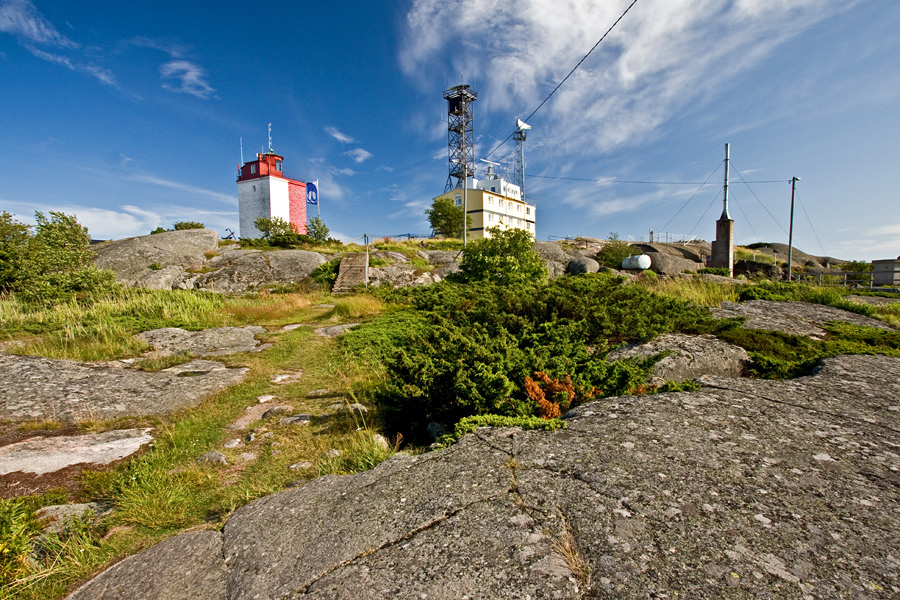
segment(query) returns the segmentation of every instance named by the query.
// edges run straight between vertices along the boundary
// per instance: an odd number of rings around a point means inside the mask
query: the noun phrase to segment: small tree
[[[533,241],[528,231],[517,229],[501,230],[495,227],[486,229],[493,237],[476,240],[468,244],[464,250],[460,269],[465,279],[470,281],[479,280],[489,280],[502,284],[526,281],[543,280],[548,277],[548,270],[543,260],[535,250]]]
[[[254,224],[259,231],[263,234],[263,238],[270,238],[276,236],[282,236],[299,233],[295,225],[280,217],[267,218],[260,217],[255,220]]]
[[[314,242],[325,242],[328,238],[329,230],[320,217],[316,216],[308,219],[307,234]]]
[[[449,237],[462,238],[463,234],[463,222],[464,211],[462,206],[458,206],[449,198],[437,198],[434,201],[431,209],[426,210],[429,222],[435,234]],[[471,226],[471,216],[467,220]]]
[[[617,233],[610,231],[609,238],[597,256],[597,260],[604,266],[616,269],[621,269],[622,261],[626,258],[635,254],[630,244],[626,241],[620,239]]]
[[[10,213],[3,211],[0,215],[0,289],[12,289],[21,278],[30,253],[29,243],[31,236],[29,227],[14,220]]]

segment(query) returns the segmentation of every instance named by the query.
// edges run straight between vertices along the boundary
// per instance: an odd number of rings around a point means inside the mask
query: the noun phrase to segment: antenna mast
[[[517,119],[517,126],[513,138],[516,144],[515,155],[515,160],[513,178],[513,183],[520,187],[521,199],[525,201],[525,168],[524,145],[526,138],[526,131],[532,127],[520,119]]]
[[[728,208],[728,192],[729,184],[730,162],[730,144],[726,142],[725,149],[725,162],[724,177],[723,200],[723,212],[720,218],[721,219],[731,220]]]
[[[268,151],[270,154],[273,153],[272,145],[271,128],[271,123],[269,123],[268,126]]]
[[[474,177],[476,172],[474,156],[473,113],[472,103],[477,99],[477,93],[470,90],[470,86],[464,84],[448,89],[442,95],[448,102],[448,136],[449,158],[449,173],[445,191],[466,187],[466,181],[469,176]]]

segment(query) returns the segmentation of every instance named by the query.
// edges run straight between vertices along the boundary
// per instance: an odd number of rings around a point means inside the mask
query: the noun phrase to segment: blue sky
[[[444,89],[465,81],[479,93],[475,109],[476,155],[483,157],[512,131],[516,118],[528,116],[632,2],[628,0],[429,0],[282,3],[272,11],[235,2],[79,2],[0,0],[0,208],[31,222],[34,210],[74,212],[99,240],[137,235],[183,220],[201,221],[220,232],[237,228],[237,171],[242,137],[245,160],[267,144],[267,124],[272,122],[273,148],[285,157],[285,173],[298,180],[319,180],[323,221],[342,239],[429,232],[424,212],[448,179]],[[732,208],[738,242],[786,241],[791,176],[799,176],[794,244],[809,253],[866,260],[900,256],[900,34],[900,1],[881,0],[639,0],[624,19],[545,106],[533,116],[526,149],[529,199],[538,204],[538,239],[583,235],[646,238],[649,230],[710,240],[720,211],[724,143],[732,144]],[[508,143],[490,157],[507,160],[513,148]],[[623,182],[705,182],[709,185]]]

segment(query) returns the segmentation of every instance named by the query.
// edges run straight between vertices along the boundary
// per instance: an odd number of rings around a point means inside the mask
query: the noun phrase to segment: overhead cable
[[[528,122],[544,105],[579,67],[619,23],[637,2],[637,0],[633,0],[626,9],[593,46],[579,61],[575,66],[529,115],[523,121]],[[487,160],[497,150],[501,147],[515,134],[515,129],[501,142],[490,151],[485,157]]]

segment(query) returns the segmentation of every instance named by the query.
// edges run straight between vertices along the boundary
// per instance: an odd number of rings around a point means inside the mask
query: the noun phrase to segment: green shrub
[[[187,221],[183,221],[174,223],[173,228],[174,231],[188,230],[195,229],[205,229],[205,225],[203,223]]]
[[[474,281],[489,280],[503,285],[524,281],[541,281],[547,279],[548,271],[543,260],[534,249],[531,235],[526,231],[519,229],[511,229],[503,231],[498,228],[487,228],[492,237],[473,241],[464,248],[460,271],[461,279],[469,282]]]
[[[32,302],[53,302],[72,297],[80,293],[90,293],[112,291],[116,286],[113,272],[99,270],[91,264],[93,253],[90,249],[90,238],[86,228],[79,224],[74,216],[51,211],[48,218],[40,212],[35,213],[36,224],[32,235],[30,227],[16,222],[8,212],[0,213],[0,291],[9,291],[17,293],[21,299]]]
[[[455,238],[462,238],[464,226],[464,214],[463,207],[455,205],[451,198],[438,198],[433,201],[432,207],[426,211],[426,215],[433,230],[436,235],[442,235]],[[471,217],[467,217],[470,224],[471,222]]]
[[[525,392],[525,380],[539,371],[554,380],[570,379],[575,391],[572,406],[596,396],[655,391],[644,384],[653,361],[605,362],[608,349],[624,341],[643,341],[669,331],[710,331],[723,326],[714,322],[706,309],[649,292],[640,286],[624,285],[623,279],[602,274],[560,278],[550,283],[525,281],[503,286],[487,280],[463,285],[446,282],[420,288],[396,290],[385,294],[385,299],[410,306],[406,310],[387,315],[356,328],[342,340],[346,350],[351,343],[358,351],[371,343],[368,359],[383,366],[386,381],[375,395],[388,428],[401,431],[408,439],[421,439],[422,431],[429,421],[452,424],[464,417],[482,414],[529,416],[538,414],[540,405]]]
[[[16,580],[29,572],[29,564],[28,560],[31,549],[31,539],[40,532],[40,527],[35,517],[34,512],[21,501],[0,499],[0,585],[5,586],[12,584]]]
[[[617,233],[611,232],[602,249],[598,252],[597,259],[601,265],[615,269],[621,269],[622,261],[626,258],[635,254],[640,254],[628,242],[620,239]]]
[[[459,440],[462,436],[473,432],[481,427],[517,427],[526,430],[552,431],[566,428],[566,422],[561,419],[545,419],[533,416],[519,417],[514,417],[492,414],[484,414],[464,418],[455,424],[453,431],[440,437],[436,442],[440,446],[447,447]]]
[[[316,216],[309,219],[307,226],[307,235],[315,242],[326,242],[328,239],[329,228],[324,223],[320,217]]]
[[[702,274],[709,274],[727,277],[731,276],[729,269],[725,267],[706,267],[698,269],[697,273]]]
[[[342,259],[338,257],[324,263],[320,265],[310,274],[310,278],[319,283],[327,286],[329,291],[334,284],[337,278],[341,261]]]

